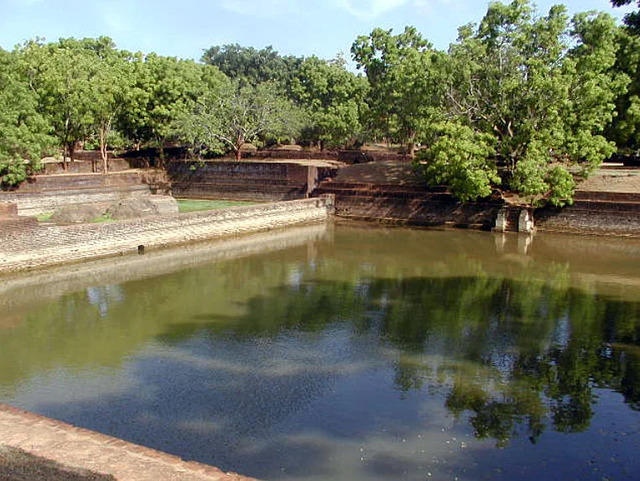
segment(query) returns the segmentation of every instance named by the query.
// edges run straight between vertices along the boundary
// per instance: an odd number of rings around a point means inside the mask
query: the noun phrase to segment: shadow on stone
[[[114,477],[110,475],[104,475],[80,469],[64,466],[52,461],[36,456],[15,448],[6,446],[0,446],[0,479],[4,481],[116,481]]]

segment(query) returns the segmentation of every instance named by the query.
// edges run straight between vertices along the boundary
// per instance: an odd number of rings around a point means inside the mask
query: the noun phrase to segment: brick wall
[[[552,208],[538,209],[535,213],[535,218],[537,229],[543,231],[609,235],[640,235],[640,194],[595,193],[579,192],[573,205],[562,208]]]
[[[18,205],[18,214],[22,216],[36,216],[42,213],[51,212],[66,205],[102,202],[114,202],[125,198],[150,195],[156,186],[149,184],[149,175],[143,172],[129,171],[130,172],[115,173],[107,175],[95,174],[41,175],[30,178],[21,184],[18,189],[6,191],[0,191],[0,202],[10,202]]]
[[[213,161],[209,162],[175,161],[167,165],[167,171],[172,184],[172,192],[175,197],[268,201],[299,199],[305,198],[316,185],[310,185],[309,181],[329,177],[334,169],[310,166],[291,163],[269,162],[241,162]]]
[[[319,222],[327,219],[332,212],[333,200],[330,196],[319,198],[233,208],[215,211],[198,212],[100,224],[90,224],[63,226],[43,225],[25,230],[17,228],[3,229],[0,223],[0,272],[6,272],[30,269],[93,258],[137,252],[139,246],[153,248],[209,239],[222,236],[258,231],[307,222]]]
[[[451,226],[489,230],[494,227],[497,214],[503,205],[501,200],[491,200],[483,202],[462,204],[447,192],[430,190],[416,186],[359,184],[332,182],[326,182],[321,184],[317,192],[321,194],[333,194],[335,198],[335,207],[336,215],[351,218],[429,226]]]
[[[99,173],[103,171],[103,164],[99,152],[87,152],[78,156],[74,162],[67,163],[67,170],[64,169],[64,165],[62,161],[58,162],[46,162],[43,167],[43,174],[50,174],[77,173]],[[131,168],[129,162],[125,159],[110,157],[108,161],[109,172],[118,172],[127,170]]]

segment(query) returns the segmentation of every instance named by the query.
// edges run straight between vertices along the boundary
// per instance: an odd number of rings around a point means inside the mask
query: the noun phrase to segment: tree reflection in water
[[[405,393],[432,384],[447,389],[446,406],[456,417],[466,413],[478,438],[492,438],[502,447],[514,436],[527,435],[533,444],[549,426],[563,433],[580,432],[589,427],[598,388],[608,388],[621,392],[632,409],[640,410],[640,304],[587,293],[570,287],[566,269],[552,264],[547,277],[515,280],[484,275],[456,278],[359,279],[353,282],[305,281],[276,289],[271,295],[254,297],[248,303],[248,312],[231,328],[224,326],[226,333],[238,337],[275,335],[287,329],[321,331],[336,322],[352,322],[358,334],[374,334],[382,346],[390,346],[397,390]],[[173,333],[173,341],[190,334],[180,329]],[[223,328],[218,324],[209,329]]]

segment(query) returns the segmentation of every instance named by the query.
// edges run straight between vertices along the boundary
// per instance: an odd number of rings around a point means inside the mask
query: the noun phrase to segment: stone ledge
[[[333,211],[333,197],[327,197],[233,208],[214,211],[177,214],[101,224],[88,224],[64,226],[42,226],[26,231],[0,230],[0,273],[28,270],[91,259],[140,252],[147,248],[157,248],[264,230],[301,223],[325,221]]]
[[[251,479],[234,473],[225,473],[218,468],[195,462],[187,462],[178,457],[95,432],[80,428],[33,413],[0,404],[0,430],[2,434],[1,445],[18,449],[35,456],[66,466],[112,476],[119,481],[148,481],[169,480],[192,481],[251,481]]]

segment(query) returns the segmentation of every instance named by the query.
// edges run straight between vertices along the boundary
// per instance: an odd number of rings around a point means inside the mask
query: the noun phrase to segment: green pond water
[[[640,480],[640,244],[638,240],[541,235],[533,238],[475,232],[417,230],[364,225],[326,224],[257,235],[234,240],[103,261],[26,277],[0,278],[0,401],[183,457],[267,480]]]

